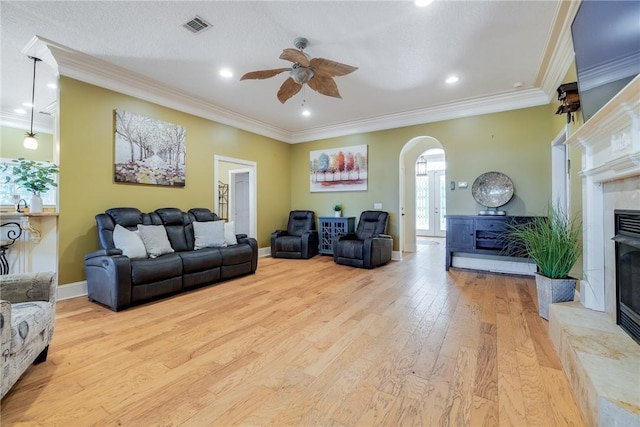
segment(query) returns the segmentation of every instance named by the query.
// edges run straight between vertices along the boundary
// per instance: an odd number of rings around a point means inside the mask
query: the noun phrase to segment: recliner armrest
[[[378,234],[371,237],[374,238],[380,238],[391,239],[393,238],[389,235],[385,234]]]
[[[87,254],[85,254],[84,259],[85,261],[89,259],[104,256],[111,256],[122,255],[123,253],[121,249],[113,248],[115,249],[102,249],[91,252]]]
[[[236,234],[236,238],[237,240],[246,238],[249,236],[246,234],[242,233],[240,234]]]
[[[345,233],[347,234],[343,234],[334,236],[334,241],[347,240],[358,240],[356,233]]]
[[[285,230],[275,230],[271,235],[272,239],[274,237],[276,238],[286,236],[288,235],[288,232]]]

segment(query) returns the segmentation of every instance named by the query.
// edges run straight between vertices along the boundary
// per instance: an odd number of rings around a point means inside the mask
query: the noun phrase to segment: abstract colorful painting
[[[186,131],[184,127],[126,111],[119,109],[115,109],[115,143],[114,180],[118,183],[129,183],[184,187],[185,183]]]
[[[327,149],[310,152],[310,192],[345,191],[367,191],[367,144],[364,145],[353,146],[331,149]]]

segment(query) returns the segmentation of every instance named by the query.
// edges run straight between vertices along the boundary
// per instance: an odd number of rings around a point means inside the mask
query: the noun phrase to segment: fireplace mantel
[[[582,149],[582,167],[579,174],[583,179],[583,220],[584,234],[583,267],[584,277],[581,283],[581,300],[585,307],[600,311],[607,311],[606,306],[605,288],[609,286],[615,287],[615,283],[605,283],[605,247],[613,244],[607,240],[613,236],[605,236],[606,225],[603,184],[640,175],[640,76],[636,76],[623,90],[569,137],[566,144]]]

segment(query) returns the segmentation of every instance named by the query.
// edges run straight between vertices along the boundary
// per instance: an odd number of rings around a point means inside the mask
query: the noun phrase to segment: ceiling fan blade
[[[243,75],[239,80],[252,79],[264,79],[269,78],[286,71],[290,71],[292,68],[278,68],[280,69],[261,70],[259,71],[249,72]]]
[[[332,76],[341,76],[346,75],[352,72],[357,70],[358,68],[330,60],[322,58],[313,58],[310,62],[310,66],[314,68]]]
[[[324,95],[331,96],[331,97],[342,98],[338,90],[337,85],[334,79],[329,75],[321,71],[315,73],[314,77],[309,80],[308,84],[310,88]]]
[[[283,51],[279,58],[293,62],[293,63],[297,63],[303,66],[308,67],[310,63],[309,64],[309,60],[305,54],[299,50],[291,48],[288,48],[283,50]]]
[[[284,104],[287,100],[296,94],[301,90],[302,86],[294,81],[290,76],[281,86],[277,94],[278,99]]]

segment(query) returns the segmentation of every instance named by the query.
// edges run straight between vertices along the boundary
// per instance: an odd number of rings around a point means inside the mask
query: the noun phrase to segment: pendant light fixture
[[[34,103],[35,93],[36,63],[42,60],[35,57],[29,56],[29,58],[33,60],[33,73],[32,90],[31,107],[31,111],[30,132],[26,133],[26,136],[23,143],[25,148],[30,149],[38,149],[38,142],[36,138],[36,135],[33,131],[33,121],[35,105]]]

